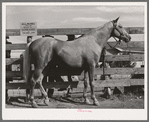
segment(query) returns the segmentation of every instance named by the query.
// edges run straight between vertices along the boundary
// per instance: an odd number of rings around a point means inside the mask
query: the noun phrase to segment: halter
[[[122,37],[125,35],[117,29],[117,24],[116,24],[113,22],[112,21],[113,25],[113,32],[115,28],[120,34],[120,37],[118,41],[115,37],[113,37],[116,41],[117,42],[115,46],[112,47],[109,43],[107,43],[111,48],[115,48],[117,45],[121,43]]]

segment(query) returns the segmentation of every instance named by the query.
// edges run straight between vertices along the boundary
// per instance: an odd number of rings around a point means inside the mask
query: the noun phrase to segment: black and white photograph
[[[33,2],[6,2],[2,2],[2,81],[2,119],[5,120],[86,120],[147,120],[147,35],[147,2]]]

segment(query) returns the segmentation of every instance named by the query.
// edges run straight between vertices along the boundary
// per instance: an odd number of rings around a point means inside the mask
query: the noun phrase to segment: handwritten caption
[[[90,110],[86,110],[78,109],[77,112],[91,112],[89,113],[93,112]]]

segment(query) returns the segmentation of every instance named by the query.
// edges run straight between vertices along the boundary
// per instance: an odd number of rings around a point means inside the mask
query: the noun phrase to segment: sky
[[[20,23],[23,22],[37,22],[37,28],[88,28],[92,28],[97,27],[120,16],[120,22],[123,26],[134,27],[143,27],[144,25],[144,7],[142,6],[114,6],[95,5],[93,6],[65,6],[52,6],[48,5],[50,6],[7,6],[6,9],[6,28],[9,29],[19,29],[20,27]]]
[[[124,4],[118,5],[100,5],[102,4],[95,5],[97,4],[91,5],[49,5],[45,4],[39,5],[7,5],[6,8],[6,29],[20,29],[20,23],[23,22],[36,22],[37,24],[37,28],[89,28],[95,28],[115,19],[120,16],[119,23],[120,23],[125,27],[144,27],[144,6],[139,4],[130,6],[128,2],[128,5],[122,5]],[[11,36],[9,40],[13,43],[26,43],[26,37],[22,36],[23,37],[13,37]],[[67,40],[67,36],[54,36],[54,37],[64,41]],[[40,37],[38,36],[34,36],[33,39],[34,40]],[[143,37],[136,38],[139,39],[143,40]]]

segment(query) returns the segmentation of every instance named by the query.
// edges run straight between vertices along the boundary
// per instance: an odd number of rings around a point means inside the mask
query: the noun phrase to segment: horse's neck
[[[112,24],[110,22],[106,24],[102,27],[99,27],[94,30],[93,34],[96,38],[96,40],[95,40],[98,45],[102,47],[104,47],[108,40],[111,36],[111,35],[113,28]]]

